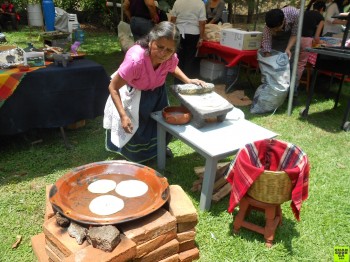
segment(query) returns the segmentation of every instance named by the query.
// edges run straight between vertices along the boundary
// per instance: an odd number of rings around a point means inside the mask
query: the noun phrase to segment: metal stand
[[[345,46],[349,31],[350,27],[350,14],[346,16],[336,16],[335,18],[343,19],[347,19],[347,23],[346,27],[342,41],[341,47],[310,48],[307,48],[308,51],[317,53],[318,55],[312,79],[311,89],[307,99],[306,107],[300,114],[303,118],[308,116],[309,107],[311,103],[314,91],[316,80],[318,74],[318,70],[324,70],[340,74],[342,75],[340,83],[335,101],[334,108],[336,108],[338,104],[342,88],[343,83],[346,75],[349,76],[350,74],[349,61],[350,63],[350,49]],[[345,131],[350,131],[350,122],[347,121],[349,117],[350,109],[350,99],[348,99],[347,107],[345,111],[341,128]]]
[[[229,86],[225,88],[225,93],[229,93],[235,90],[235,86],[239,83],[239,77],[241,73],[240,74],[242,67],[242,62],[239,62],[237,66],[238,67],[237,72],[236,78],[233,81]],[[254,89],[254,86],[250,78],[249,73],[249,69],[248,67],[246,73],[245,71],[246,78],[250,87],[253,89]]]
[[[64,127],[60,127],[60,130],[62,137],[63,138],[66,149],[71,149],[72,147],[72,146],[69,142],[66,136],[64,129]]]

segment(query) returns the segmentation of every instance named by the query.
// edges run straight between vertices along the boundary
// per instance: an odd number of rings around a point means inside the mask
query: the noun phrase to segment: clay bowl
[[[29,71],[30,66],[26,65],[18,65],[17,68],[22,72],[24,72]]]
[[[167,106],[169,107],[165,107],[162,112],[162,115],[165,121],[170,124],[177,125],[182,125],[188,123],[191,119],[192,116],[190,112],[186,107],[182,106]]]
[[[119,160],[110,161],[96,162],[77,167],[60,177],[50,189],[49,200],[55,212],[59,212],[62,215],[74,221],[88,225],[105,225],[122,223],[138,219],[147,215],[157,210],[165,204],[169,198],[169,185],[167,179],[155,170],[149,167],[139,164],[127,161]],[[118,184],[121,182],[131,180],[138,180],[146,184],[148,188],[147,192],[143,195],[132,197],[121,195],[114,189],[104,193],[94,193],[88,190],[90,184],[102,179],[113,180]],[[101,215],[93,213],[89,206],[92,200],[103,195],[109,195],[120,198],[124,202],[124,206],[120,211],[107,215]]]

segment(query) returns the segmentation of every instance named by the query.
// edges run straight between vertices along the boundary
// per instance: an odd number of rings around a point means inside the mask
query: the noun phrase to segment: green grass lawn
[[[304,107],[306,95],[302,90],[300,97],[300,106],[295,107],[291,116],[287,116],[287,102],[273,114],[253,115],[249,113],[249,107],[241,107],[247,119],[279,134],[279,138],[300,146],[308,155],[311,166],[308,200],[303,203],[300,222],[296,221],[287,202],[283,204],[283,225],[276,230],[275,244],[270,250],[265,247],[263,236],[243,229],[239,235],[232,235],[232,216],[227,212],[228,197],[213,205],[209,211],[203,212],[198,209],[200,193],[191,191],[192,184],[197,178],[193,170],[197,166],[204,166],[205,159],[177,139],[169,143],[175,157],[167,161],[166,170],[161,172],[167,177],[170,184],[178,184],[184,189],[198,210],[199,222],[196,228],[196,241],[200,251],[200,261],[210,262],[227,261],[333,261],[334,246],[350,246],[350,163],[349,159],[350,143],[350,132],[343,132],[340,127],[349,93],[350,84],[346,84],[338,108],[333,110],[333,100],[325,97],[324,93],[316,93],[307,120],[300,117],[299,113]],[[30,242],[31,237],[41,232],[44,217],[45,197],[45,188],[74,167],[93,162],[122,158],[104,149],[104,131],[102,127],[102,116],[92,120],[87,120],[86,126],[80,129],[67,131],[67,135],[73,146],[71,150],[66,149],[59,131],[55,129],[45,130],[33,130],[25,134],[0,137],[0,238],[2,242],[0,246],[0,261],[36,261]],[[113,33],[104,31],[90,30],[86,32],[86,40],[80,50],[87,52],[87,57],[102,64],[108,73],[114,72],[123,58],[117,36]],[[39,30],[23,27],[20,32],[6,33],[6,37],[9,43],[16,43],[23,48],[29,41],[39,46],[43,44],[38,39]],[[21,235],[23,239],[18,248],[12,250],[12,245],[16,240],[16,235]],[[247,93],[251,99],[255,91],[248,87]],[[260,79],[256,75],[253,82],[258,87]],[[171,104],[179,103],[171,96]],[[336,89],[335,85],[331,89],[333,96]],[[261,217],[255,216],[255,220],[260,221]],[[230,161],[232,157],[221,161]]]

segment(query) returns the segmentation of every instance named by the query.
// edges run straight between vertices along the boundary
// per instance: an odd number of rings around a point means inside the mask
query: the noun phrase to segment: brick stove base
[[[50,184],[46,189],[46,209],[43,227],[43,232],[31,238],[32,246],[34,252],[39,262],[46,262],[50,261],[57,262],[91,261],[108,262],[117,261],[154,262],[158,261],[165,262],[187,262],[199,259],[199,250],[196,245],[195,240],[196,233],[195,228],[198,222],[198,215],[191,201],[181,187],[177,185],[170,185],[170,196],[169,200],[162,208],[147,216],[134,221],[117,225],[117,228],[122,232],[121,237],[121,241],[115,249],[111,252],[105,252],[90,245],[85,240],[82,245],[78,245],[75,238],[70,237],[66,229],[57,225],[55,216],[50,204],[48,196],[51,186]]]

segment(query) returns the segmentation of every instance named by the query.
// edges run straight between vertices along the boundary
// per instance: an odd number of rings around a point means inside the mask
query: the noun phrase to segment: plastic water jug
[[[55,9],[54,4],[52,0],[43,0],[42,3],[43,12],[44,16],[45,26],[46,31],[54,31],[55,29]]]
[[[85,34],[84,32],[80,27],[79,25],[78,27],[75,31],[74,36],[75,41],[79,41],[82,44],[84,42]]]

